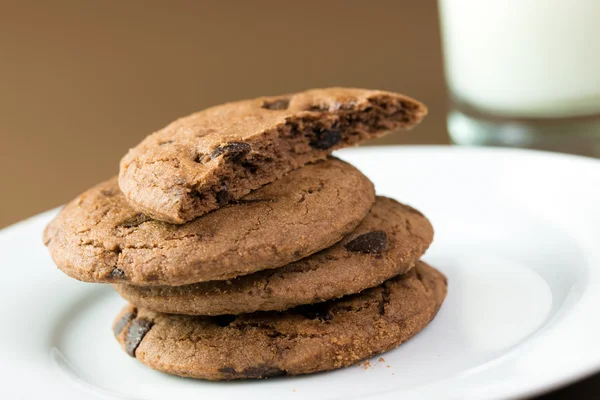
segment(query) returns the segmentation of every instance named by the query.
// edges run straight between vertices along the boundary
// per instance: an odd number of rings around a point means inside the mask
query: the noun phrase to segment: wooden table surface
[[[49,2],[0,0],[0,167],[3,179],[0,221],[1,227],[66,202],[88,187],[117,173],[120,157],[147,134],[178,117],[209,106],[227,101],[270,94],[279,94],[308,88],[338,85],[388,89],[406,93],[425,102],[429,108],[429,117],[410,134],[394,135],[376,142],[380,144],[447,144],[448,140],[445,126],[446,98],[443,76],[436,4],[434,0],[380,0],[369,2],[354,0],[285,2],[271,0],[206,2],[133,0],[127,1],[82,2],[77,0]],[[600,379],[598,375],[542,398],[547,399],[600,398]]]

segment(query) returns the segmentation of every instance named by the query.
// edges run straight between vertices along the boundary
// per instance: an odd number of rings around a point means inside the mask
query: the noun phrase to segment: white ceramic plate
[[[111,322],[124,303],[108,286],[81,283],[65,277],[54,266],[41,241],[41,231],[56,211],[44,213],[0,232],[0,253],[2,257],[0,319],[0,398],[79,399],[83,398],[134,399],[357,399],[479,399],[527,396],[557,387],[600,369],[600,321],[597,314],[600,307],[600,162],[577,157],[519,150],[436,147],[393,147],[350,150],[339,154],[362,170],[375,182],[378,192],[416,206],[431,219],[437,232],[434,243],[425,258],[449,277],[449,295],[436,319],[418,336],[395,350],[370,360],[371,368],[355,367],[303,377],[286,377],[250,382],[215,383],[178,378],[153,371],[123,353],[111,334]]]

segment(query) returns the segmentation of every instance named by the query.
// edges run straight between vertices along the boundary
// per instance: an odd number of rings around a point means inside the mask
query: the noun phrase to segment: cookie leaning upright
[[[180,119],[147,137],[122,159],[118,184],[133,208],[156,219],[181,224],[235,200],[301,166],[324,158],[334,150],[354,145],[363,140],[379,137],[395,129],[409,129],[418,124],[426,114],[426,107],[412,98],[391,92],[345,88],[313,89],[312,90],[274,97],[264,97],[219,105]]]

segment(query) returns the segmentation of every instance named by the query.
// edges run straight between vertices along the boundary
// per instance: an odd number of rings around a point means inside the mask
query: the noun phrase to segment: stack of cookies
[[[396,93],[358,89],[332,88],[223,104],[185,117],[148,136],[122,159],[119,175],[81,194],[61,211],[44,231],[44,240],[57,266],[69,276],[86,282],[109,283],[129,302],[113,323],[114,335],[126,353],[152,368],[181,376],[218,380],[304,374],[344,367],[396,347],[420,331],[433,319],[446,294],[446,279],[441,273],[419,260],[433,240],[433,227],[421,213],[392,199],[375,195],[373,183],[354,167],[329,155],[333,151],[395,130],[412,128],[426,115],[426,107],[412,99]]]

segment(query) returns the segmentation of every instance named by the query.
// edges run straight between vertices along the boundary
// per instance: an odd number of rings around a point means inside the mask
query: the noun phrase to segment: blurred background
[[[264,95],[276,95],[310,88],[339,85],[383,89],[402,92],[421,100],[429,107],[429,117],[415,130],[381,139],[377,144],[448,144],[445,122],[446,97],[443,75],[436,0],[327,1],[309,0],[294,2],[265,0],[208,2],[200,1],[0,1],[0,167],[3,179],[0,213],[0,228],[65,202],[92,185],[117,173],[120,158],[145,136],[176,118],[219,103]]]

